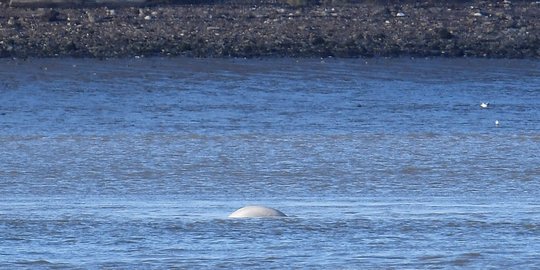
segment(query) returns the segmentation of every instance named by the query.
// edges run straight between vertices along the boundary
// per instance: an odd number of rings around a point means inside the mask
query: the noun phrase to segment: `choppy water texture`
[[[84,59],[0,60],[0,268],[212,268],[302,268],[343,269],[379,268],[540,268],[540,62],[527,60],[433,59],[304,60],[282,59],[273,60],[155,59],[94,60]],[[273,219],[227,219],[229,213],[247,204],[263,204],[283,211],[290,217]],[[480,108],[481,101],[491,103],[487,109]]]

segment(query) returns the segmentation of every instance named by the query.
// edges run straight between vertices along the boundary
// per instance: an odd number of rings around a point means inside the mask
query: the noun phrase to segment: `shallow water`
[[[527,60],[431,59],[306,60],[284,59],[269,60],[156,58],[104,60],[78,59],[0,60],[0,268],[273,268],[342,268],[539,268],[540,232],[540,93],[540,62]],[[262,204],[277,208],[290,216],[276,219],[227,219],[228,214],[247,204]],[[482,101],[491,103],[487,109],[479,108]]]

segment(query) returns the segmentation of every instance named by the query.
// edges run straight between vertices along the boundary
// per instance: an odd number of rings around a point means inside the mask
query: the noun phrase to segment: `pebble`
[[[399,11],[392,5],[382,5],[376,6],[360,3],[343,6],[304,6],[300,8],[264,3],[256,6],[198,5],[165,5],[144,7],[86,8],[77,9],[69,8],[40,9],[6,8],[0,9],[1,26],[0,37],[0,57],[50,57],[54,55],[76,57],[127,57],[155,55],[178,55],[202,57],[330,57],[393,57],[397,56],[420,57],[442,56],[447,57],[473,57],[540,58],[536,37],[540,36],[540,5],[524,1],[512,1],[512,8],[505,8],[501,2],[490,5],[486,2],[473,0],[465,2],[414,5],[406,1],[399,5]],[[476,20],[476,16],[486,16],[486,20]],[[153,21],[144,25],[140,20]],[[487,14],[495,14],[487,20]],[[463,18],[464,14],[473,18]]]

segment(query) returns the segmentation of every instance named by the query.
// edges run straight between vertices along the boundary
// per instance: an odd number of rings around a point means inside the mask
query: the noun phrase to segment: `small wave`
[[[41,259],[39,260],[30,260],[20,261],[16,263],[20,265],[31,266],[41,266],[39,265],[46,266],[50,266],[54,264],[46,260]]]
[[[458,266],[465,266],[470,264],[474,261],[481,257],[482,254],[477,252],[468,252],[470,253],[465,253],[460,255],[451,262],[453,265]]]

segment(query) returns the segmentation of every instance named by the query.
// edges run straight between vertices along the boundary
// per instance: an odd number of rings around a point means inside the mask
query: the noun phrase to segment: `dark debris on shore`
[[[512,2],[505,0],[501,1],[447,2],[435,4],[431,2],[384,3],[368,2],[334,4],[330,3],[295,6],[273,2],[255,4],[227,3],[176,5],[157,5],[142,7],[29,8],[0,7],[0,57],[97,57],[101,58],[139,56],[247,57],[320,57],[425,56],[517,58],[540,58],[540,1],[526,1]]]

